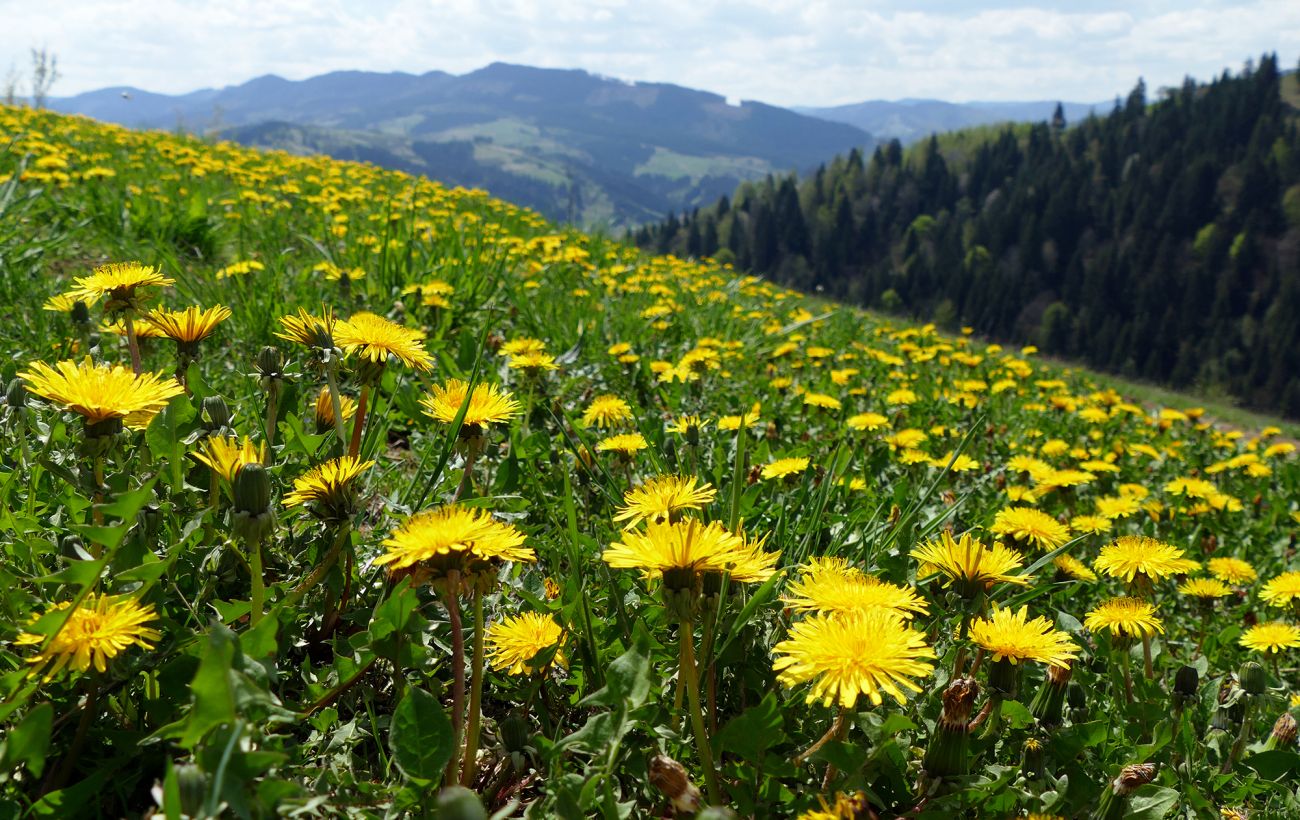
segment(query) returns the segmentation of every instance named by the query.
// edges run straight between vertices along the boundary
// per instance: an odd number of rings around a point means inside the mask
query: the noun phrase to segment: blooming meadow
[[[357,164],[255,151],[14,108],[0,108],[0,275],[9,298],[0,327],[0,437],[0,816],[804,817],[1300,817],[1296,714],[1300,709],[1300,505],[1295,447],[1278,429],[1230,430],[1197,412],[1143,405],[1033,355],[825,304],[710,263],[644,255],[618,242],[569,231],[486,195]]]

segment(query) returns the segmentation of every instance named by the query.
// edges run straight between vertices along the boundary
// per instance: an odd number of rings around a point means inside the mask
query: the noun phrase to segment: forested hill
[[[732,200],[639,231],[641,245],[688,255],[713,255],[788,285],[977,331],[999,339],[1036,343],[1049,353],[1080,359],[1095,367],[1219,395],[1300,418],[1300,156],[1293,76],[1282,77],[1275,56],[1266,56],[1255,66],[1201,85],[1190,81],[1151,102],[1142,83],[1108,115],[1070,124],[1057,120],[963,138],[961,133],[920,143],[905,153],[897,141],[878,148],[869,159],[855,150],[804,178],[782,177],[741,185]]]

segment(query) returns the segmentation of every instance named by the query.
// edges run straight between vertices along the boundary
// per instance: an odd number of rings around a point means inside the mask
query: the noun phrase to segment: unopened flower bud
[[[934,733],[931,737],[922,766],[927,775],[934,778],[957,777],[968,774],[971,756],[969,750],[971,713],[980,691],[979,685],[973,678],[964,677],[953,680],[943,692],[943,709]]]
[[[443,820],[487,820],[488,815],[478,795],[469,789],[462,786],[452,786],[441,789],[435,801],[436,807],[435,816]]]
[[[1072,666],[1063,667],[1049,666],[1044,680],[1031,705],[1031,712],[1042,725],[1049,728],[1059,726],[1062,722],[1063,709],[1072,674]]]
[[[651,758],[648,769],[650,783],[667,797],[677,812],[686,813],[694,813],[699,809],[701,802],[701,794],[699,788],[692,783],[688,774],[683,765],[664,754],[658,754]]]
[[[73,304],[70,314],[71,321],[76,325],[83,326],[90,323],[90,314],[88,305],[83,301],[78,298]]]
[[[25,406],[28,398],[28,391],[20,378],[15,378],[8,383],[5,394],[5,402],[7,406],[14,409],[18,409]]]
[[[232,416],[229,406],[221,396],[208,396],[202,400],[202,413],[210,429],[217,429],[231,426]]]
[[[531,728],[527,716],[518,709],[509,713],[498,725],[498,733],[505,750],[512,754],[524,751],[530,738]]]
[[[1174,681],[1173,694],[1174,705],[1178,708],[1183,708],[1196,701],[1199,684],[1199,672],[1193,667],[1184,665],[1177,670]]]
[[[271,490],[270,477],[262,465],[254,463],[243,465],[237,472],[233,482],[234,510],[232,516],[232,523],[235,534],[249,541],[259,541],[269,533],[274,525],[274,515],[271,505]]]
[[[271,346],[264,346],[257,355],[255,365],[263,388],[268,390],[273,382],[281,380],[285,377],[283,370],[284,364],[283,355],[279,349]]]
[[[1242,667],[1239,674],[1242,687],[1248,695],[1261,695],[1267,690],[1267,673],[1261,665],[1254,661],[1247,661]]]

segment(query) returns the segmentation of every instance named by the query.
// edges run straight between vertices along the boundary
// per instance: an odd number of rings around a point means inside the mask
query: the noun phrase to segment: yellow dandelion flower
[[[1113,520],[1126,517],[1138,513],[1142,508],[1139,498],[1129,495],[1101,497],[1095,500],[1095,508],[1097,515]]]
[[[929,437],[923,430],[909,428],[893,433],[884,440],[895,450],[906,450],[915,449]]]
[[[977,618],[972,621],[970,627],[970,639],[991,654],[994,661],[1007,660],[1014,664],[1026,660],[1036,661],[1065,669],[1078,653],[1078,648],[1069,635],[1057,629],[1044,617],[1028,618],[1027,606],[1022,606],[1017,612],[1007,608],[995,608],[988,618]]]
[[[254,445],[250,438],[244,437],[242,446],[235,437],[217,436],[210,436],[202,440],[200,451],[192,454],[197,461],[204,464],[227,482],[233,482],[239,471],[244,465],[265,463],[267,450],[264,442],[259,446]]]
[[[1183,550],[1149,537],[1128,535],[1120,537],[1102,549],[1094,564],[1095,569],[1113,577],[1121,578],[1132,584],[1140,575],[1151,580],[1190,572],[1201,567],[1198,562],[1185,558]]]
[[[775,460],[763,466],[761,473],[763,479],[767,480],[784,478],[805,472],[810,464],[810,459],[806,457],[790,457]]]
[[[1256,652],[1276,654],[1282,650],[1300,647],[1300,627],[1281,622],[1267,622],[1254,625],[1245,631],[1237,640],[1241,645]]]
[[[454,421],[461,408],[468,400],[468,407],[462,423],[468,427],[507,422],[520,412],[520,405],[509,393],[492,384],[477,384],[471,393],[467,382],[459,379],[450,379],[443,385],[435,385],[430,395],[420,399],[426,414],[441,422],[449,424]]]
[[[545,342],[531,337],[518,337],[502,344],[497,353],[501,356],[511,357],[531,353],[544,353],[546,348]]]
[[[1071,519],[1069,527],[1077,533],[1094,534],[1101,534],[1110,531],[1112,524],[1109,518],[1098,515],[1078,515]]]
[[[554,371],[559,369],[554,357],[546,352],[530,351],[508,357],[508,367],[513,370],[521,370],[534,373],[539,373],[543,371]]]
[[[828,706],[834,703],[851,709],[861,695],[866,695],[874,705],[881,705],[885,692],[901,704],[905,702],[904,688],[919,693],[921,688],[912,680],[929,676],[933,670],[934,650],[926,644],[924,633],[910,627],[896,611],[878,608],[842,615],[814,615],[796,622],[787,638],[774,647],[773,668],[782,684],[791,688],[807,682],[813,683],[805,700],[810,703],[819,700]]]
[[[482,573],[503,562],[533,562],[537,559],[532,549],[523,545],[527,537],[514,526],[495,520],[487,510],[454,505],[428,510],[409,516],[382,544],[387,549],[373,562],[394,571],[417,567],[440,579],[453,571],[471,574]]]
[[[323,308],[321,316],[315,316],[300,308],[297,315],[280,316],[281,330],[273,334],[278,338],[299,343],[305,346],[327,351],[335,348],[334,333],[337,323],[335,316],[329,308]]]
[[[1222,581],[1217,579],[1198,578],[1188,580],[1179,587],[1179,592],[1184,595],[1207,600],[1231,595],[1233,591],[1231,587]]]
[[[867,816],[866,808],[869,804],[864,793],[860,792],[851,795],[838,793],[833,803],[828,803],[822,796],[817,797],[821,808],[806,811],[800,814],[796,820],[856,820],[860,817]]]
[[[1128,597],[1121,597],[1108,600],[1087,613],[1084,622],[1085,627],[1094,632],[1104,629],[1119,637],[1142,637],[1164,632],[1163,624],[1156,614],[1155,606],[1140,599]]]
[[[693,476],[664,475],[652,478],[625,493],[623,506],[613,518],[618,522],[625,522],[624,528],[634,528],[646,519],[660,522],[679,519],[683,511],[701,509],[716,498],[716,491],[710,483],[697,486],[698,478]]]
[[[872,431],[888,427],[889,423],[888,418],[880,414],[868,412],[854,415],[849,418],[846,423],[851,429],[862,431]]]
[[[211,335],[219,324],[232,316],[230,309],[219,304],[205,310],[193,305],[181,311],[176,311],[159,308],[144,315],[143,319],[165,336],[184,346],[194,345]]]
[[[143,429],[171,398],[185,392],[174,378],[149,373],[135,374],[129,367],[97,365],[87,356],[81,363],[65,360],[52,367],[42,362],[31,363],[27,370],[18,374],[26,383],[29,391],[83,417],[88,427],[119,421],[132,429]]]
[[[629,404],[623,399],[614,395],[603,395],[595,398],[584,411],[582,418],[583,425],[587,427],[610,428],[633,418],[633,413]]]
[[[1254,582],[1258,576],[1256,571],[1251,564],[1241,559],[1232,557],[1216,557],[1208,560],[1206,564],[1207,570],[1216,578],[1229,583],[1240,584]]]
[[[1045,513],[1035,509],[1026,507],[1009,507],[999,511],[989,531],[995,534],[1011,537],[1019,541],[1034,545],[1045,550],[1053,550],[1071,540],[1067,527]]]
[[[667,432],[689,437],[697,435],[710,424],[709,420],[694,414],[689,414],[678,417],[666,427]]]
[[[425,331],[405,327],[373,313],[362,312],[336,324],[333,334],[336,344],[347,353],[356,353],[362,360],[378,365],[386,364],[390,356],[420,372],[429,372],[432,368],[432,358],[423,346]]]
[[[929,611],[926,603],[914,590],[883,581],[849,565],[844,559],[828,558],[815,558],[803,567],[798,579],[790,583],[782,599],[789,608],[799,613],[812,612],[827,614],[856,612],[876,608],[885,608],[897,611],[907,619],[917,613],[925,614]]]
[[[328,387],[323,387],[318,394],[314,406],[314,418],[318,434],[335,429],[334,410],[330,392]],[[357,407],[356,401],[347,395],[339,395],[340,410],[344,421],[350,420],[355,414]]]
[[[1053,559],[1053,564],[1059,571],[1076,580],[1087,582],[1095,582],[1098,577],[1094,571],[1076,557],[1066,554],[1060,554]]]
[[[913,549],[910,555],[919,562],[918,577],[922,578],[935,574],[943,575],[945,587],[955,584],[966,593],[973,593],[978,588],[989,589],[994,583],[1005,582],[1027,586],[1033,577],[1017,573],[1023,568],[1023,556],[999,543],[987,548],[969,532],[956,539],[946,530],[940,532],[939,537]]]
[[[703,524],[692,518],[676,522],[648,522],[644,532],[627,530],[622,533],[622,541],[611,544],[602,554],[602,559],[613,568],[640,569],[651,575],[676,570],[685,570],[693,572],[728,572],[744,545],[743,539],[727,530],[718,522]]]
[[[173,285],[174,280],[161,274],[157,268],[146,266],[136,262],[114,263],[95,268],[90,276],[76,278],[72,289],[67,295],[91,305],[104,298],[106,312],[113,313],[138,307],[138,288]]]
[[[373,461],[361,461],[355,457],[345,456],[324,462],[294,480],[294,490],[284,498],[284,504],[289,507],[307,505],[312,505],[324,520],[341,520],[350,517],[355,508],[357,492],[356,481],[367,470],[374,465]]]
[[[814,407],[832,410],[838,410],[843,406],[839,399],[829,395],[818,393],[806,393],[803,398],[804,405]]]
[[[91,594],[72,614],[48,646],[27,661],[44,671],[47,680],[69,667],[78,672],[84,672],[93,666],[99,672],[106,671],[108,661],[133,645],[149,650],[161,636],[160,631],[144,625],[157,619],[152,605],[143,604],[128,596],[112,596]],[[23,632],[14,642],[21,646],[42,646],[46,640],[46,635]],[[54,606],[51,611],[65,611],[70,604],[65,602]],[[34,624],[39,616],[32,619]]]
[[[538,613],[525,613],[505,618],[490,625],[485,634],[486,653],[487,659],[492,668],[512,675],[531,674],[541,670],[531,663],[538,655],[560,644],[564,634],[562,627],[549,615]],[[562,666],[566,663],[562,653],[557,651],[552,658]]]
[[[642,434],[638,433],[622,434],[607,437],[598,441],[595,448],[597,452],[614,452],[626,457],[630,458],[637,452],[648,448],[648,443]]]
[[[1287,571],[1271,579],[1264,584],[1259,593],[1259,598],[1274,607],[1285,607],[1300,599],[1300,571]]]

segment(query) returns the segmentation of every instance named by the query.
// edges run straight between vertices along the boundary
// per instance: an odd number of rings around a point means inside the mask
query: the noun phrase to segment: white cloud
[[[270,72],[297,79],[337,69],[467,72],[496,60],[552,67],[577,67],[620,78],[674,82],[735,97],[785,104],[832,104],[866,99],[920,96],[948,99],[1040,99],[1104,100],[1126,92],[1140,75],[1153,87],[1179,83],[1185,74],[1204,79],[1272,49],[1292,66],[1300,36],[1300,4],[1294,0],[1251,0],[1189,4],[1166,0],[1124,3],[1108,0],[1073,4],[1070,11],[1009,0],[996,6],[895,0],[771,0],[755,4],[736,0],[481,0],[225,0],[219,3],[190,0],[57,0],[0,0],[7,33],[0,47],[0,74],[10,65],[27,68],[27,47],[45,44],[58,56],[62,77],[54,93],[67,94],[116,84],[170,93],[231,84]]]

